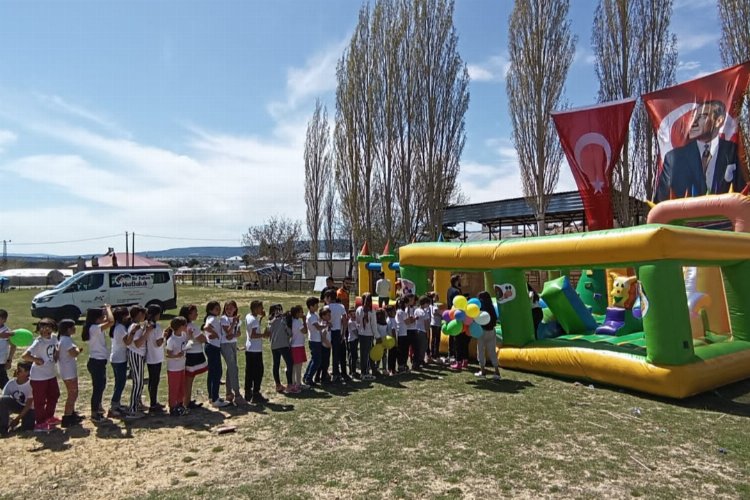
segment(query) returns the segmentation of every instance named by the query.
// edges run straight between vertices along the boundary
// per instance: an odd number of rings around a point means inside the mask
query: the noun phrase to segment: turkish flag
[[[654,201],[744,190],[747,186],[748,172],[740,139],[738,120],[743,93],[747,90],[750,77],[750,61],[720,71],[642,96],[645,105],[658,139],[660,155],[660,168],[655,187]]]
[[[635,97],[588,107],[555,112],[552,115],[560,140],[578,187],[583,203],[588,226],[594,230],[613,228],[613,212],[611,196],[611,182],[613,167],[619,159],[621,150],[629,129],[630,118],[635,104]]]

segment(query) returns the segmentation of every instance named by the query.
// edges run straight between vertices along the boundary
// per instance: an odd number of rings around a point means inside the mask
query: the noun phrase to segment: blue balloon
[[[481,337],[483,333],[483,330],[481,326],[475,322],[469,326],[469,332],[471,336],[477,339]]]
[[[474,304],[478,306],[479,307],[481,307],[481,303],[479,299],[477,298],[470,298],[472,299],[468,300],[468,304]]]
[[[466,315],[465,311],[460,310],[456,310],[454,317],[455,320],[462,323],[466,317]]]

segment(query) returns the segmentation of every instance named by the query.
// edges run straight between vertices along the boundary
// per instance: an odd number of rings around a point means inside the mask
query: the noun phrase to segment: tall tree
[[[551,117],[551,112],[563,104],[563,91],[568,71],[574,56],[576,39],[571,32],[568,0],[517,0],[509,20],[509,39],[510,69],[505,80],[513,129],[513,139],[519,158],[524,195],[536,216],[539,235],[545,234],[545,215],[550,195],[557,185],[563,153]]]
[[[315,109],[312,118],[308,121],[304,153],[305,171],[305,200],[307,209],[306,214],[306,222],[308,234],[310,238],[310,255],[316,270],[319,248],[319,237],[323,214],[323,206],[327,188],[327,184],[331,182],[332,164],[329,145],[330,141],[329,137],[330,133],[326,108],[316,99]]]
[[[637,93],[642,94],[647,93],[675,84],[677,56],[676,36],[670,30],[672,11],[672,0],[642,0],[639,4],[639,35],[642,39],[640,64],[637,70]],[[652,199],[658,166],[658,142],[643,104],[637,103],[632,123],[632,195],[642,199]]]
[[[333,274],[333,258],[335,250],[335,245],[337,225],[336,216],[337,207],[335,186],[333,182],[326,182],[326,188],[325,197],[323,203],[323,211],[322,232],[325,249],[326,260],[329,276]],[[317,259],[315,269],[317,270]]]
[[[264,224],[250,227],[241,240],[249,253],[257,246],[257,256],[271,264],[275,281],[279,282],[284,275],[297,260],[299,253],[299,247],[298,243],[302,234],[302,225],[300,221],[294,220],[281,216],[273,216]]]
[[[746,0],[719,0],[718,5],[722,26],[722,34],[720,43],[722,60],[726,66],[739,64],[750,59],[750,3]],[[744,104],[740,118],[740,124],[743,142],[745,146],[746,159],[750,145],[750,89],[745,93]]]
[[[592,43],[595,55],[595,69],[599,82],[598,100],[602,102],[626,98],[635,94],[638,89],[638,72],[643,56],[639,14],[643,9],[641,4],[642,0],[600,0],[595,12],[592,37]],[[630,197],[633,184],[631,165],[630,138],[626,139],[620,159],[613,172],[613,206],[616,218],[624,227],[633,223],[630,203]]]

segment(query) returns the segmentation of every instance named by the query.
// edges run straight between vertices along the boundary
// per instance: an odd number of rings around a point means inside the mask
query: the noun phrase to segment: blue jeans
[[[205,352],[207,359],[208,368],[207,379],[207,390],[210,402],[213,402],[219,399],[219,394],[221,378],[223,373],[221,358],[221,348],[207,343],[205,346]]]
[[[127,374],[127,362],[120,363],[111,363],[112,370],[114,375],[114,388],[111,400],[111,406],[116,407],[120,405],[121,401],[121,397],[126,384]]]
[[[312,380],[313,377],[316,373],[321,364],[322,348],[322,343],[310,341],[309,346],[311,357],[311,359],[307,366],[303,380],[308,383]]]

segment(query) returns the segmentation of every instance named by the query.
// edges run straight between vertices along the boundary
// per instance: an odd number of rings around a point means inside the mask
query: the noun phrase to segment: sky
[[[8,254],[103,254],[109,246],[124,252],[125,231],[136,233],[136,251],[189,246],[239,246],[243,232],[277,214],[304,221],[304,142],[306,126],[318,97],[328,108],[329,118],[334,116],[335,67],[353,31],[361,3],[356,0],[201,0],[90,0],[2,0],[0,10],[0,240],[8,240]],[[460,185],[472,203],[521,196],[521,188],[504,84],[508,64],[507,37],[511,0],[456,0],[454,21],[459,37],[459,51],[471,75],[469,110],[466,115],[467,142],[461,159]],[[677,80],[684,81],[722,68],[719,50],[720,27],[715,0],[675,0],[672,28],[678,39],[679,61]],[[572,0],[570,16],[577,41],[575,58],[566,83],[565,97],[572,107],[595,103],[597,87],[590,39],[596,0]],[[557,191],[576,189],[568,168],[564,163]]]

